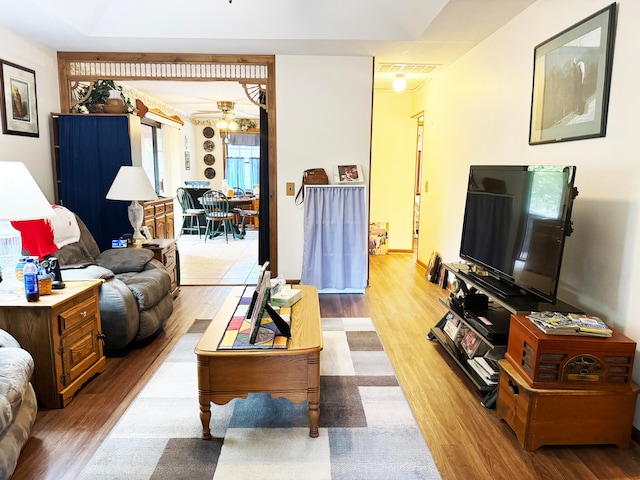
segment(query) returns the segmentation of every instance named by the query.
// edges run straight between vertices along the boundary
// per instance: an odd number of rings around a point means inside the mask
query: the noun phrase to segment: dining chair
[[[226,241],[228,244],[228,233],[234,234],[232,222],[234,218],[234,213],[230,211],[229,203],[227,197],[221,191],[209,190],[203,194],[201,202],[205,210],[206,219],[207,223],[205,233],[205,243],[209,236],[213,237],[216,233],[221,234],[221,231],[224,231]],[[216,221],[218,224],[217,228],[215,227]]]
[[[259,199],[254,199],[253,206],[258,208],[256,210],[252,210],[238,209],[238,213],[242,219],[241,223],[240,232],[243,237],[245,236],[246,232],[246,225],[247,219],[259,219]]]
[[[238,196],[242,197],[246,196],[246,194],[245,190],[239,187],[233,187],[234,195],[234,196]]]
[[[187,190],[179,186],[176,193],[176,196],[182,210],[183,221],[180,233],[180,237],[184,233],[198,233],[199,238],[201,239],[202,229],[206,227],[205,225],[201,225],[200,218],[205,216],[205,208],[195,208],[193,199]]]

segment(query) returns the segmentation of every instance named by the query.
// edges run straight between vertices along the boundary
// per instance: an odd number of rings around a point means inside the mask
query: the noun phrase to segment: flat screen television
[[[460,257],[483,270],[480,274],[473,268],[471,274],[482,284],[488,285],[494,292],[503,297],[531,294],[550,303],[555,303],[565,242],[565,238],[572,232],[571,216],[573,201],[578,192],[574,185],[576,166],[493,166],[475,165],[470,167],[460,253]]]

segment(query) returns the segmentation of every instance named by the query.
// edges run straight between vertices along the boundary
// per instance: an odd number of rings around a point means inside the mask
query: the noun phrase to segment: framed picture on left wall
[[[20,66],[0,59],[0,73],[2,130],[4,134],[8,134],[39,137],[35,71]]]

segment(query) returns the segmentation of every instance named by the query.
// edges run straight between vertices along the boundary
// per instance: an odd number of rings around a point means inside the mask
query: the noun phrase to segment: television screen
[[[460,257],[484,269],[491,275],[475,277],[487,283],[503,296],[523,295],[522,289],[550,302],[555,303],[565,239],[571,232],[571,209],[577,190],[573,187],[576,170],[575,166],[471,166],[470,170],[460,252]]]

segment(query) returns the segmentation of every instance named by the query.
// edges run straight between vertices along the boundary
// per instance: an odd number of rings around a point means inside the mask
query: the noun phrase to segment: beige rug
[[[178,238],[178,245],[180,261],[181,285],[232,285],[255,284],[259,273],[258,256],[258,230],[248,230],[244,239],[229,238],[228,244],[222,236],[206,240],[195,235],[184,235]]]
[[[211,432],[214,438],[209,441],[202,440],[197,393],[197,372],[194,348],[209,321],[199,320],[180,341],[129,408],[80,475],[80,480],[181,480],[234,480],[239,479],[316,480],[437,479],[441,478],[371,320],[367,318],[324,318],[322,322],[325,347],[321,355],[321,400],[318,438],[309,438],[307,402],[294,404],[283,398],[273,399],[267,394],[252,394],[246,399],[236,399],[223,406],[212,405]]]

